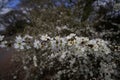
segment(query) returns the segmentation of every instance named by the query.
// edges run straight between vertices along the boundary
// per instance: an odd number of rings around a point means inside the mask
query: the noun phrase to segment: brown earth
[[[3,48],[0,48],[0,80],[19,80],[23,80],[23,72],[19,71],[20,69],[21,71],[20,64],[18,63],[16,63],[12,61],[12,57],[13,55],[16,51],[15,50],[11,48],[7,49]],[[16,78],[17,75],[17,79]]]

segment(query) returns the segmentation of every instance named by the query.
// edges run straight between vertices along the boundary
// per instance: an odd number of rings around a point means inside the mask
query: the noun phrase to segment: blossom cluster
[[[101,39],[91,39],[91,40],[87,37],[78,37],[76,34],[72,33],[71,34],[65,37],[55,36],[57,37],[52,37],[52,38],[46,34],[47,35],[41,35],[40,37],[34,38],[33,36],[27,35],[26,35],[22,37],[21,35],[16,36],[15,41],[12,42],[14,42],[13,47],[18,50],[22,50],[37,49],[37,50],[42,49],[40,50],[44,49],[48,49],[48,47],[52,50],[54,51],[63,50],[61,49],[66,50],[70,50],[68,49],[73,50],[70,48],[76,49],[76,51],[78,51],[85,55],[86,55],[85,53],[86,51],[90,51],[97,52],[97,51],[102,52],[106,54],[110,53],[111,52],[107,45],[108,45],[108,42]],[[6,41],[4,41],[4,36],[0,36],[0,47],[7,47],[8,42]]]
[[[21,50],[26,49],[31,49],[31,46],[29,44],[30,42],[28,41],[34,37],[27,35],[26,35],[23,37],[22,38],[19,34],[19,36],[16,36],[15,43],[14,44],[14,48],[17,49]],[[27,43],[26,41],[27,39]]]
[[[95,51],[101,51],[105,53],[106,54],[110,53],[110,49],[107,46],[108,43],[105,41],[101,39],[93,39],[91,40],[87,37],[81,37],[75,36],[77,35],[72,33],[66,37],[63,37],[57,36],[53,38],[52,38],[46,34],[47,35],[43,35],[36,39],[35,40],[32,36],[26,35],[23,37],[19,35],[20,36],[16,36],[15,42],[14,44],[14,48],[21,50],[34,48],[37,49],[48,48],[48,47],[52,49],[50,50],[54,50],[57,51],[55,50],[66,49],[71,49],[69,48],[73,47],[78,50],[82,50],[80,51],[83,52],[83,53],[88,50]]]

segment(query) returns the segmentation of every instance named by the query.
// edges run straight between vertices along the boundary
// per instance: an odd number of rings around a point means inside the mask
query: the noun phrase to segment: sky
[[[21,1],[22,0],[10,0],[5,6],[5,7],[10,8],[16,8],[17,6]]]
[[[76,4],[77,0],[52,0],[55,5],[55,6],[59,6],[64,5],[66,7],[72,7],[74,4],[75,2]],[[21,3],[20,2],[23,0],[10,0],[5,6],[5,7],[10,8],[17,8],[17,5]]]

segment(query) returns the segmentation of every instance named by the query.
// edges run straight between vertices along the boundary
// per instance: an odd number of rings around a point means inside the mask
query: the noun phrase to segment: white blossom
[[[54,39],[50,40],[50,44],[52,45],[50,45],[52,49],[55,49],[57,45],[56,44],[56,40],[52,40]]]
[[[88,44],[93,45],[97,44],[96,43],[96,40],[90,40],[88,43]]]
[[[98,45],[94,45],[92,49],[95,51],[98,51],[99,50],[99,46]]]
[[[20,36],[16,36],[15,42],[20,43],[24,42],[26,40],[23,38],[19,35]]]
[[[46,41],[50,39],[50,37],[46,34],[47,35],[42,35],[40,39],[44,41]]]
[[[63,59],[66,57],[66,52],[62,53],[62,54],[60,58]]]
[[[14,44],[14,48],[23,50],[25,48],[26,42],[25,44],[25,39],[23,38],[19,35],[20,36],[16,36],[15,43]]]
[[[75,45],[76,44],[76,40],[69,40],[67,44],[69,46]]]
[[[33,39],[33,37],[27,34],[23,37],[26,38]]]
[[[56,36],[55,39],[57,44],[60,48],[64,48],[67,42],[66,38],[63,38],[59,36]]]
[[[67,55],[66,56],[66,52],[62,52],[59,58],[59,61],[63,61]]]
[[[76,36],[75,38],[77,42],[77,44],[80,44],[85,43],[89,41],[89,38],[87,37],[80,37]]]
[[[27,45],[26,48],[27,49],[31,49],[31,46]]]
[[[0,35],[0,40],[1,42],[4,38],[4,35]]]
[[[39,40],[35,40],[33,44],[34,46],[34,48],[39,49],[41,48],[41,44]]]
[[[86,48],[87,47],[82,47],[81,50],[81,52],[85,52]]]
[[[68,40],[76,36],[76,34],[72,33],[66,37],[67,39]]]
[[[2,41],[0,44],[1,49],[2,48],[6,47],[6,44],[9,42],[5,41]]]
[[[64,38],[61,38],[62,43],[61,44],[62,47],[64,48],[67,42],[68,41]]]
[[[56,36],[55,39],[55,40],[60,41],[60,36]]]
[[[33,63],[36,68],[37,66],[37,58],[34,54],[33,59]]]

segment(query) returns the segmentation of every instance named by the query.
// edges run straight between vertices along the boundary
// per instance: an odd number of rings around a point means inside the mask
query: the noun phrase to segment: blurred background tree
[[[32,35],[41,34],[45,34],[47,33],[52,36],[59,35],[63,36],[68,35],[68,34],[73,32],[81,36],[87,36],[91,38],[95,38],[97,37],[112,41],[114,43],[119,43],[120,27],[120,17],[119,0],[18,0],[21,2],[18,9],[15,9],[9,12],[5,15],[0,17],[0,19],[2,26],[8,27],[7,32],[7,34],[9,34],[13,35],[17,33],[25,34],[28,33]],[[6,3],[9,7],[16,4],[16,2],[16,0],[10,0],[10,4],[9,1],[5,0],[0,2],[0,3],[5,2],[5,1],[9,3]],[[10,5],[11,1],[15,4]],[[24,32],[20,32],[24,30]],[[27,23],[28,21],[29,23],[29,24]],[[3,17],[6,16],[8,17]]]

